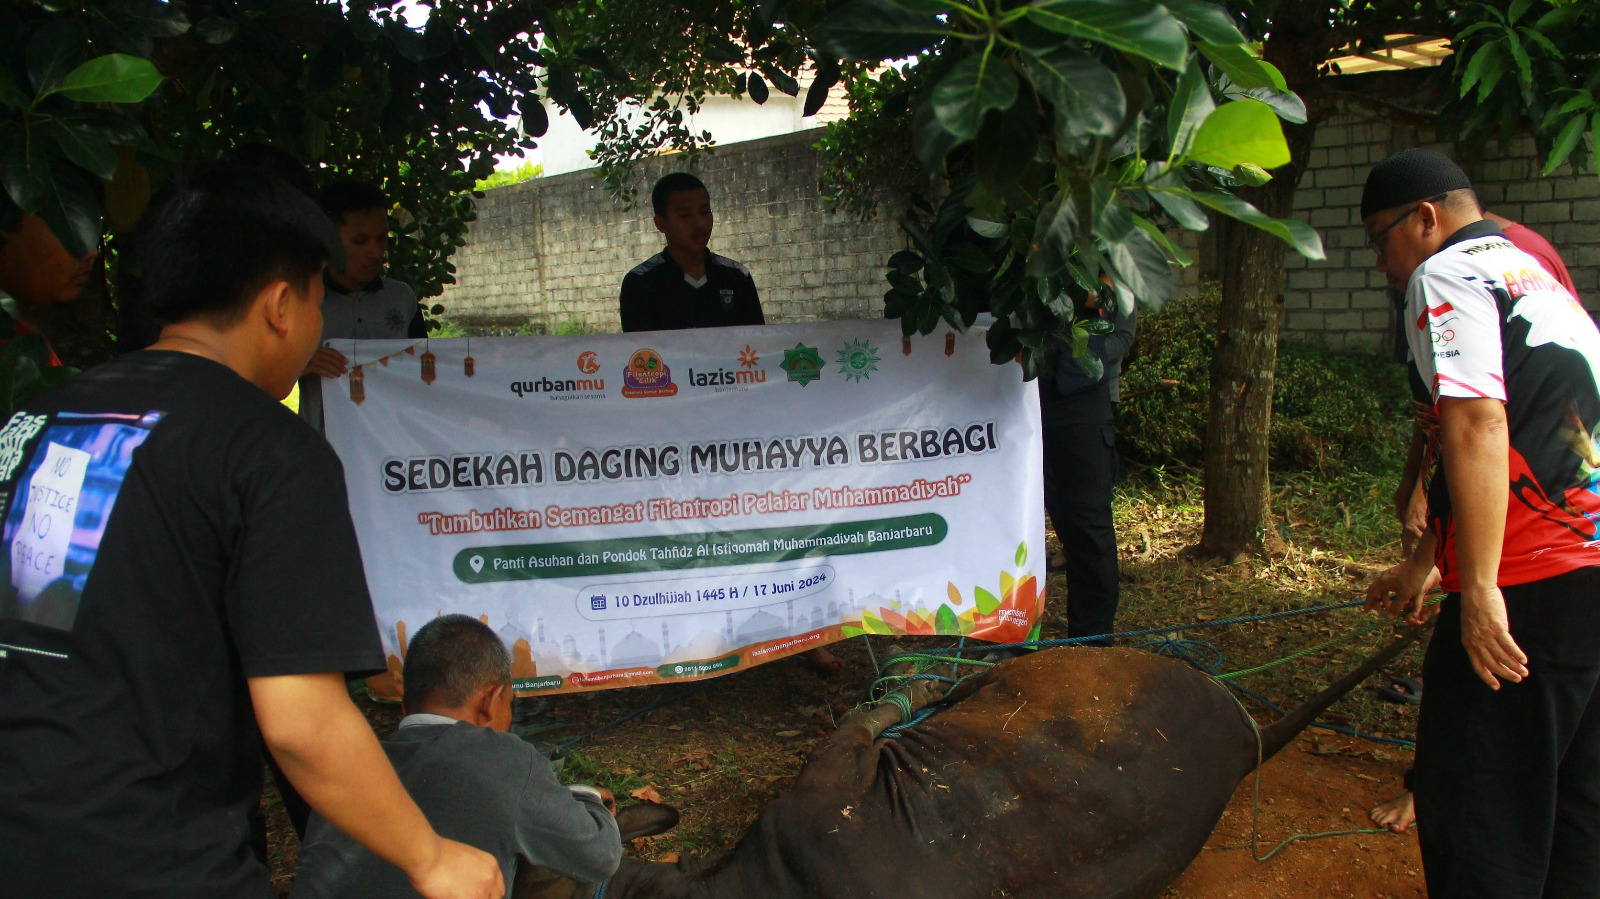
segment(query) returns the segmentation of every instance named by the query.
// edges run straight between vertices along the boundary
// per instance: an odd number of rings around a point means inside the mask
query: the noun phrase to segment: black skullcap
[[[1393,154],[1374,166],[1367,177],[1362,197],[1360,217],[1364,219],[1377,212],[1407,203],[1423,200],[1451,191],[1471,187],[1470,180],[1461,168],[1446,156],[1436,151],[1414,148]]]

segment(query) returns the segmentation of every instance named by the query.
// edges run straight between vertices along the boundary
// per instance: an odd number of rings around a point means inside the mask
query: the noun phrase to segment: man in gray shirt
[[[403,675],[406,717],[383,745],[401,781],[439,834],[491,853],[500,861],[506,885],[540,867],[583,883],[601,883],[616,871],[622,854],[618,825],[604,803],[608,797],[595,787],[560,785],[548,761],[529,744],[508,732],[511,720],[511,658],[502,641],[485,623],[463,615],[448,615],[427,623],[412,637],[406,654]],[[310,822],[291,896],[295,899],[347,897],[416,897],[404,874],[314,814]]]

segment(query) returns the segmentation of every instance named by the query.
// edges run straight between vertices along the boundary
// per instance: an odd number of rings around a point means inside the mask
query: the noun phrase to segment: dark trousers
[[[1423,665],[1425,690],[1419,720],[1415,791],[1419,835],[1429,895],[1435,899],[1593,899],[1600,896],[1600,684],[1600,568],[1586,568],[1537,582],[1503,589],[1513,638],[1529,658],[1530,677],[1491,691],[1474,673],[1460,639],[1460,601],[1457,593],[1447,598]]]
[[[1120,592],[1116,536],[1112,518],[1112,486],[1118,468],[1109,400],[1103,401],[1104,416],[1096,415],[1088,422],[1046,422],[1044,426],[1044,491],[1046,508],[1060,540],[1066,561],[1068,636],[1081,637],[1113,633]]]

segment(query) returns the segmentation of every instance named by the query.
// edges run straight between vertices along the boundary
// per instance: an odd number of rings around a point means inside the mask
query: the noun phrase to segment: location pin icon
[[[484,558],[480,555],[474,555],[469,560],[469,564],[475,573],[479,573],[482,571],[484,564]]]

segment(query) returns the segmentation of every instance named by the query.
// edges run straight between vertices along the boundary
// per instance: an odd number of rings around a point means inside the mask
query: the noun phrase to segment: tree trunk
[[[1210,376],[1209,410],[1204,453],[1205,520],[1199,551],[1203,555],[1232,559],[1248,552],[1281,551],[1284,545],[1271,518],[1268,464],[1274,376],[1285,281],[1284,259],[1292,250],[1277,237],[1229,218],[1218,218],[1217,245],[1222,272],[1222,300]],[[1272,38],[1265,44],[1264,57],[1283,71],[1291,86],[1313,107],[1309,94],[1317,76],[1315,61],[1323,59],[1327,28],[1319,29],[1316,18],[1293,13],[1274,19]],[[1306,126],[1283,123],[1292,161],[1274,172],[1274,179],[1260,188],[1238,190],[1238,194],[1275,219],[1291,216],[1297,185],[1306,168],[1320,109],[1310,108]],[[1289,4],[1289,9],[1318,10],[1320,3]]]

